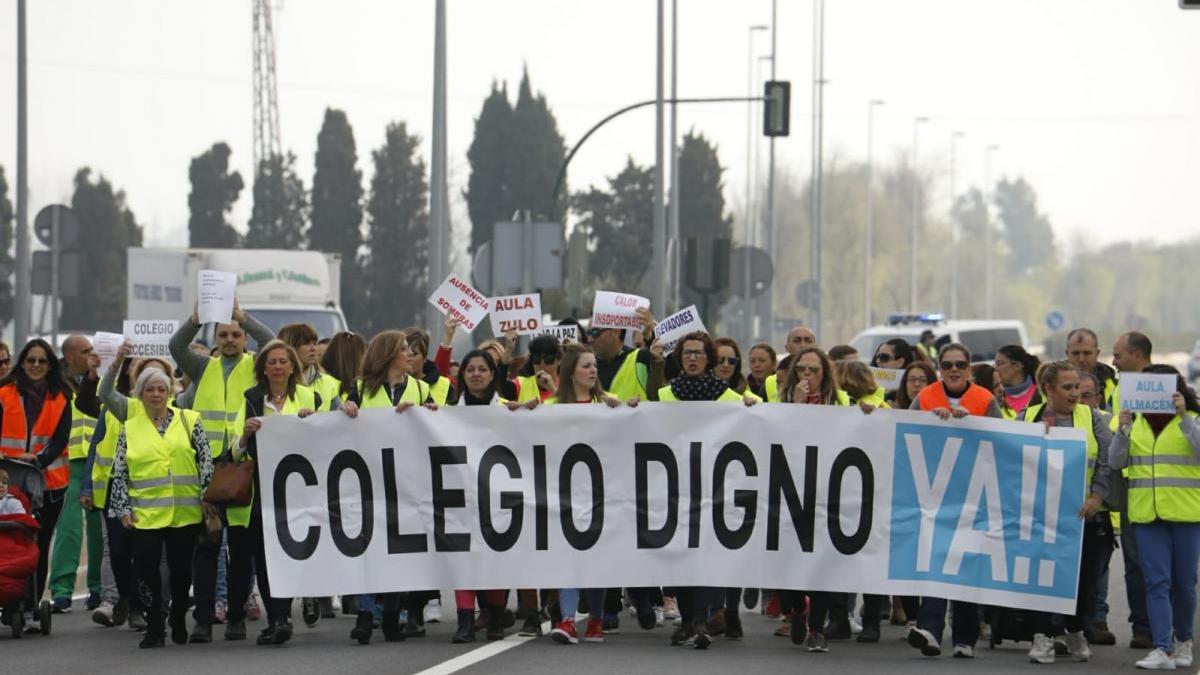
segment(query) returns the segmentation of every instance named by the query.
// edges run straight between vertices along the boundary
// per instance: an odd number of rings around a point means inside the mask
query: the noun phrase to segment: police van
[[[932,331],[935,338],[935,350],[945,344],[952,342],[962,343],[970,349],[974,362],[992,362],[999,347],[1014,344],[1025,346],[1029,344],[1024,322],[1017,320],[949,320],[940,314],[894,314],[889,316],[885,324],[871,327],[859,333],[850,343],[858,352],[859,358],[865,362],[870,361],[879,345],[893,338],[902,338],[915,347],[926,330]]]

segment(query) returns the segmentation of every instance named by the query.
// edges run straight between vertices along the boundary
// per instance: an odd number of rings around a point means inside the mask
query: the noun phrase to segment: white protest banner
[[[490,302],[485,296],[456,274],[450,274],[428,300],[445,315],[456,318],[466,330],[473,331],[488,313],[490,309]]]
[[[931,412],[879,410],[867,416],[854,406],[643,403],[636,408],[583,405],[512,411],[496,406],[364,410],[355,420],[337,412],[265,418],[257,437],[266,559],[273,592],[283,597],[352,594],[437,588],[526,588],[662,586],[767,587],[937,597],[1060,613],[1074,612],[1083,526],[1077,515],[1085,494],[1086,444],[1081,430],[981,418],[940,421]]]
[[[516,330],[519,335],[529,335],[536,334],[541,326],[542,318],[540,299],[540,293],[495,297],[489,299],[491,310],[489,317],[494,335],[503,336],[511,330]]]
[[[884,388],[887,391],[895,391],[900,385],[904,370],[902,369],[888,369],[875,367],[871,367],[871,371],[877,386]]]
[[[590,326],[598,328],[641,329],[643,324],[635,311],[639,308],[649,308],[650,302],[647,298],[630,294],[596,290]]]
[[[124,335],[106,332],[97,332],[92,339],[92,344],[93,350],[101,359],[99,370],[101,374],[105,373],[116,359],[117,354],[117,350],[125,340]]]
[[[123,325],[123,332],[125,340],[132,342],[134,346],[132,356],[140,358],[151,357],[162,358],[174,363],[169,351],[169,342],[170,338],[178,328],[178,320],[124,320]]]
[[[661,320],[656,326],[654,331],[658,340],[663,346],[664,354],[671,352],[680,338],[692,332],[697,331],[707,332],[695,305],[692,305]]]
[[[219,323],[229,323],[232,319],[237,283],[237,277],[235,273],[212,270],[199,270],[197,283],[198,317],[201,324],[214,322]]]
[[[575,342],[580,342],[579,333],[579,326],[575,324],[560,324],[551,326],[542,326],[535,334],[535,336],[544,335],[550,335],[558,339],[560,343]]]
[[[1177,376],[1173,374],[1127,373],[1122,372],[1118,389],[1121,409],[1137,413],[1174,413],[1173,395],[1176,390]]]

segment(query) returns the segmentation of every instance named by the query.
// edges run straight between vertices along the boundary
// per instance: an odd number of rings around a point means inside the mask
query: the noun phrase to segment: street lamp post
[[[769,141],[768,185],[767,202],[767,250],[771,260],[773,269],[778,269],[778,259],[776,253],[776,227],[774,194],[775,196],[775,137],[771,136]],[[771,7],[770,33],[771,39],[771,80],[776,79],[776,60],[774,56],[777,52],[777,0],[772,0]],[[769,337],[773,335],[774,323],[773,305],[774,297],[774,288],[767,290],[764,315],[766,327],[766,333]]]
[[[663,146],[664,136],[664,0],[657,0],[656,91],[655,118],[655,155],[652,247],[654,258],[653,266],[655,281],[652,303],[654,311],[663,312],[667,304],[667,278],[669,274],[666,251],[666,226],[664,178],[665,174]]]
[[[920,186],[918,164],[919,127],[930,120],[926,117],[915,117],[913,124],[913,132],[911,179],[912,185],[911,208],[910,245],[910,286],[909,309],[911,313],[916,313],[918,305],[918,255],[920,211],[919,198]]]
[[[823,296],[822,265],[823,206],[822,201],[823,179],[823,123],[824,105],[823,101],[824,77],[824,0],[813,0],[814,22],[813,99],[812,136],[813,143],[811,205],[812,240],[811,265],[813,285],[815,296],[809,298],[812,305],[812,329],[819,345],[822,335],[822,300]]]
[[[992,319],[994,310],[993,301],[993,252],[991,212],[991,202],[994,194],[992,182],[992,170],[993,154],[1000,149],[1000,145],[992,144],[987,146],[985,156],[985,175],[983,195],[984,199],[985,224],[984,263],[985,286],[984,319]]]
[[[754,101],[747,101],[746,167],[744,209],[744,258],[743,262],[744,280],[744,298],[743,296],[745,338],[748,344],[757,333],[753,327],[751,319],[751,295],[750,248],[756,243],[755,226],[757,220],[752,197],[754,167],[755,163],[754,142]],[[747,98],[753,98],[756,93],[754,43],[755,34],[770,29],[764,24],[748,25]]]
[[[951,207],[950,211],[951,241],[951,274],[949,308],[950,318],[958,318],[958,291],[960,273],[959,268],[959,252],[958,248],[959,234],[959,227],[954,215],[954,210],[957,194],[956,176],[957,166],[957,141],[966,134],[962,131],[954,131],[951,136],[950,171],[950,201]]]
[[[872,316],[872,263],[873,241],[873,145],[874,109],[886,102],[881,99],[871,99],[868,104],[867,127],[866,198],[866,207],[864,257],[864,328],[873,325]]]

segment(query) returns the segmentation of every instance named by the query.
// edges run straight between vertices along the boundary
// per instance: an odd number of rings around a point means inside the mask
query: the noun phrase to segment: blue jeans
[[[227,531],[223,529],[221,546],[217,560],[217,572],[215,590],[215,602],[224,604],[227,600],[227,582],[228,554],[227,550],[228,544]]]
[[[378,599],[384,612],[399,612],[403,594],[398,592],[378,593]],[[355,596],[356,600],[356,605],[359,612],[373,612],[376,602],[376,594],[363,594]]]
[[[593,618],[602,618],[606,589],[602,588],[585,589],[569,588],[559,590],[559,605],[564,620],[574,620],[576,615],[581,592],[587,593],[589,616]]]
[[[1154,646],[1170,653],[1173,648],[1172,637],[1181,642],[1193,639],[1194,620],[1197,604],[1197,565],[1200,560],[1200,523],[1174,523],[1158,521],[1152,523],[1138,524],[1135,529],[1139,554],[1145,585],[1146,604]]]
[[[1131,524],[1126,513],[1122,511],[1120,542],[1125,568],[1125,582],[1128,605],[1130,609],[1129,621],[1135,634],[1143,634],[1151,632],[1147,611],[1145,584],[1139,557],[1136,529],[1142,526]]]

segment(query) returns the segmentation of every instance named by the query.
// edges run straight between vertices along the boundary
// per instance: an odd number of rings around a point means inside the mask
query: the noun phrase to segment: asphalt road
[[[706,651],[669,646],[670,625],[644,632],[628,614],[622,616],[622,631],[601,644],[558,645],[546,637],[530,639],[511,636],[500,642],[451,645],[452,623],[429,624],[427,637],[399,643],[383,643],[378,634],[369,646],[353,645],[347,636],[354,622],[347,616],[323,620],[312,630],[299,623],[299,602],[295,608],[296,637],[284,647],[257,647],[252,641],[227,643],[220,640],[221,626],[215,627],[215,643],[138,650],[139,635],[124,628],[103,628],[91,623],[89,613],[79,610],[54,617],[52,636],[27,636],[17,641],[0,631],[0,673],[93,673],[209,675],[216,673],[257,674],[390,673],[440,675],[456,672],[529,675],[573,673],[741,673],[812,672],[914,674],[972,672],[988,673],[1053,668],[1089,673],[1134,672],[1134,662],[1146,652],[1127,648],[1129,635],[1118,551],[1113,561],[1110,625],[1119,638],[1117,647],[1094,646],[1091,664],[1077,664],[1063,658],[1054,666],[1036,666],[1027,661],[1028,643],[1007,643],[992,651],[982,641],[974,660],[923,657],[903,641],[901,627],[885,626],[881,643],[832,642],[829,654],[811,654],[772,633],[778,624],[754,612],[742,611],[747,637],[739,642],[720,638]],[[262,620],[247,624],[252,637],[263,625]]]

